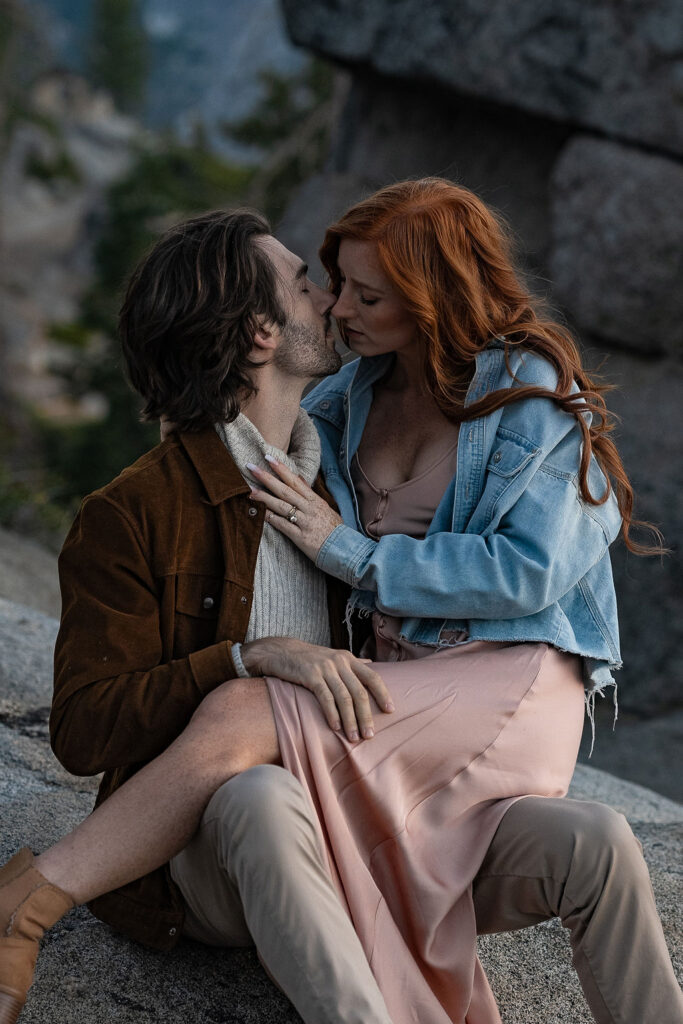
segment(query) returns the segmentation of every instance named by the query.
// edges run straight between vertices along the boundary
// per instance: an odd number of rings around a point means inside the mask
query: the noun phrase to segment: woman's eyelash
[[[374,305],[377,301],[377,299],[367,299],[360,295],[359,298],[361,303],[369,306]],[[340,278],[340,284],[343,286],[346,282],[346,278]]]

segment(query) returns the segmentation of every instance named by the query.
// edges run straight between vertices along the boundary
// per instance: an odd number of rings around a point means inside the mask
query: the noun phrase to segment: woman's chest
[[[448,420],[436,406],[432,409],[424,404],[399,402],[381,394],[373,401],[358,449],[358,457],[366,474],[378,488],[394,488],[426,472],[457,444],[459,425]]]

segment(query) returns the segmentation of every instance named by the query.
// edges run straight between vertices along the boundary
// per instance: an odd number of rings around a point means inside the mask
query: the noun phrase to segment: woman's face
[[[376,245],[371,242],[341,239],[338,257],[338,265],[341,276],[341,292],[330,313],[343,325],[348,347],[358,355],[371,356],[402,350],[416,344],[416,322],[380,266]]]

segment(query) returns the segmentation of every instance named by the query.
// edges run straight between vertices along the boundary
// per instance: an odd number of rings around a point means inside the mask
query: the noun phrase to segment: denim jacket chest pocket
[[[540,450],[530,441],[518,435],[513,437],[505,433],[497,433],[487,464],[482,495],[467,532],[471,532],[476,519],[476,532],[489,532],[496,527],[502,517],[512,506],[527,486],[529,478],[537,469]]]

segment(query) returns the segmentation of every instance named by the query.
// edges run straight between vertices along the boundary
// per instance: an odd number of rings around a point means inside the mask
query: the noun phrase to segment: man
[[[316,477],[319,448],[298,402],[308,381],[337,370],[339,362],[328,327],[333,297],[308,281],[305,265],[272,237],[264,220],[250,212],[208,214],[176,227],[157,244],[132,277],[120,322],[130,380],[145,399],[145,416],[173,421],[179,430],[84,503],[59,559],[64,603],[57,653],[51,733],[54,750],[66,768],[83,775],[105,770],[99,804],[148,762],[158,763],[193,726],[225,731],[225,757],[230,758],[230,721],[215,712],[225,679],[267,671],[315,688],[330,726],[366,734],[372,722],[368,690],[385,712],[388,697],[378,676],[349,654],[329,658],[329,645],[342,648],[344,595],[274,530],[264,530],[263,509],[250,501],[247,463],[276,449],[311,483]],[[182,932],[213,945],[255,944],[263,963],[307,1022],[389,1022],[387,1011],[353,928],[332,887],[317,836],[314,813],[296,779],[277,765],[277,750],[261,756],[267,762],[217,786],[196,834],[164,868],[151,872],[140,862],[140,878],[91,901],[92,912],[131,937],[162,950],[174,946]],[[649,880],[635,840],[622,817],[598,804],[528,798],[512,806],[501,823],[473,888],[479,931],[502,931],[559,915],[571,931],[575,962],[596,1021],[653,1020],[657,972],[667,949],[648,892]],[[255,734],[264,715],[263,692],[254,678],[231,695],[252,709]],[[154,807],[143,804],[131,831],[156,828]],[[616,959],[614,930],[638,937]],[[653,964],[654,981],[644,984],[642,962]]]

